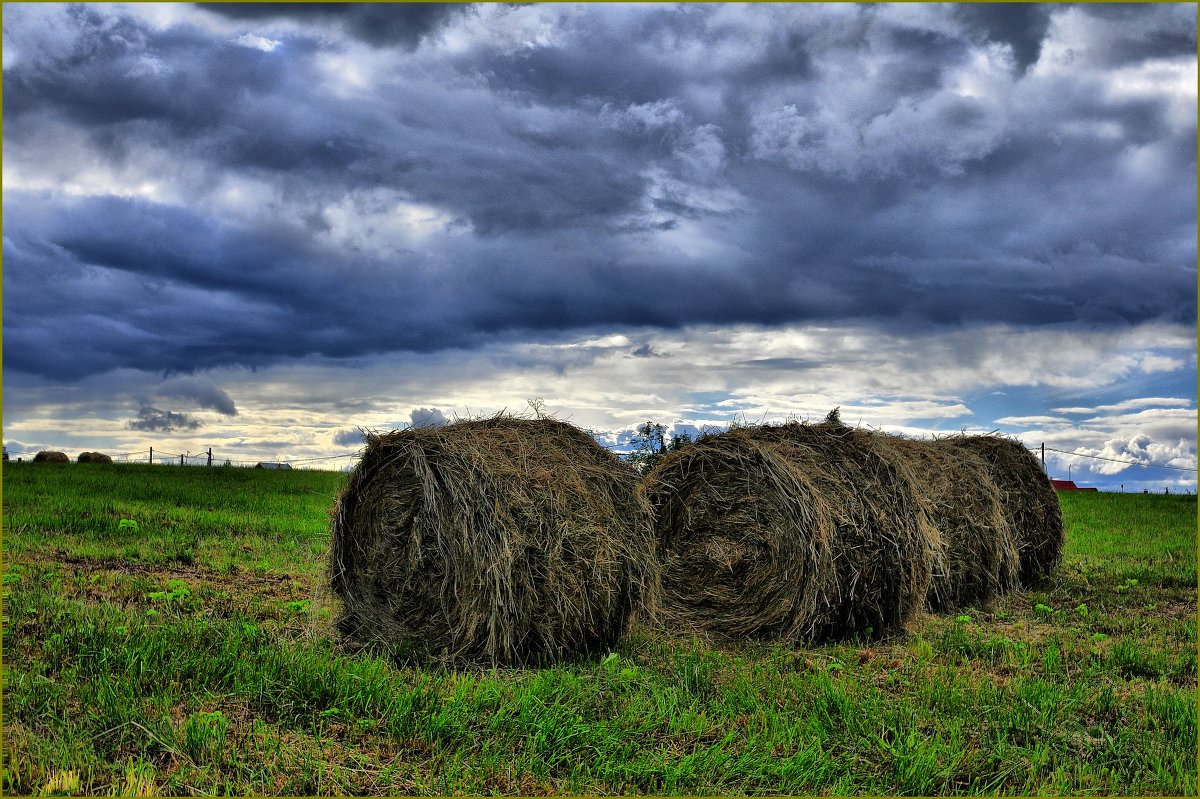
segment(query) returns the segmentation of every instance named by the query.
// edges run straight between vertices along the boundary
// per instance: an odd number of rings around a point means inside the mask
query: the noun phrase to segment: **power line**
[[[295,459],[288,461],[283,461],[289,463],[302,463],[328,460],[351,457],[357,457],[362,454],[359,452],[355,452],[338,455],[300,459]]]
[[[1077,457],[1081,457],[1107,461],[1133,466],[1137,466],[1151,468],[1158,468],[1183,471],[1198,472],[1196,468],[1165,465],[1136,462],[1117,459],[1101,456],[1068,451],[1045,446],[1046,450]]]

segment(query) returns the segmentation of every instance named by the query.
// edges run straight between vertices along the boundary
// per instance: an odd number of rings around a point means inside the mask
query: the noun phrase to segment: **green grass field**
[[[715,645],[646,628],[636,630],[608,656],[552,668],[461,673],[397,665],[377,651],[347,649],[330,626],[337,608],[321,588],[329,508],[344,476],[326,472],[8,463],[3,470],[3,792],[7,794],[694,794],[1197,794],[1197,505],[1195,496],[1063,494],[1068,543],[1063,566],[1043,588],[949,616],[923,616],[905,638],[797,649],[759,644]]]

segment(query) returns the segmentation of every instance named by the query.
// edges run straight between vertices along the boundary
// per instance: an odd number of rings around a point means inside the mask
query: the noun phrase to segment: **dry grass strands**
[[[708,437],[662,461],[647,478],[646,490],[655,508],[666,612],[683,623],[722,635],[809,641],[841,638],[870,631],[877,635],[898,631],[922,608],[941,543],[905,462],[894,462],[875,434],[834,423],[747,427]]]
[[[112,458],[106,454],[98,452],[81,452],[77,459],[77,463],[113,463]]]
[[[1053,570],[1061,560],[1065,539],[1061,510],[1058,498],[1040,464],[1039,460],[1018,441],[998,436],[959,436],[943,440],[947,445],[980,457],[987,466],[988,472],[1000,495],[1003,509],[1019,552],[1019,581],[1026,586],[1034,585]]]
[[[637,492],[637,475],[578,428],[555,420],[500,417],[368,436],[366,449],[338,500],[332,520],[330,583],[346,608],[340,629],[356,637],[410,648],[415,654],[458,664],[512,665],[553,662],[612,647],[638,609],[657,604],[659,584],[648,508]]]
[[[58,451],[40,451],[33,457],[33,462],[64,463],[70,463],[70,458],[65,453]]]
[[[926,498],[929,516],[939,533],[943,546],[936,558],[926,606],[935,611],[943,611],[983,604],[1017,586],[1019,566],[1017,543],[1005,514],[1001,496],[983,459],[969,450],[948,444],[955,439],[916,440],[880,434],[879,445],[890,451],[889,459],[906,462],[915,482],[915,488]]]

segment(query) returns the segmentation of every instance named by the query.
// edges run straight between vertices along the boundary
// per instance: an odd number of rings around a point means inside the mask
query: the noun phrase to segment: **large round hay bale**
[[[832,544],[834,529],[831,510],[788,445],[754,436],[754,431],[744,428],[706,437],[663,458],[645,479],[644,490],[653,508],[664,587],[664,617],[671,623],[732,638],[777,638],[793,641],[811,640],[828,625],[830,608],[837,603]]]
[[[648,509],[637,491],[637,474],[579,429],[556,420],[498,418],[368,436],[365,451],[338,499],[332,521],[330,585],[346,607],[340,629],[358,638],[377,640],[449,662],[507,665],[551,662],[612,647],[638,610],[656,605],[660,585]]]
[[[958,436],[944,440],[947,445],[976,455],[983,460],[1000,495],[1003,509],[1019,552],[1019,579],[1024,586],[1034,585],[1053,570],[1061,560],[1065,540],[1061,509],[1057,496],[1037,457],[1016,440],[993,435],[981,436]]]
[[[70,463],[70,458],[65,453],[58,451],[40,451],[33,457],[33,462],[58,463]]]
[[[655,508],[666,612],[693,626],[726,635],[782,638],[799,641],[843,638],[869,632],[880,635],[900,630],[922,609],[941,542],[905,464],[889,459],[874,434],[835,423],[814,425],[794,424],[743,428],[708,437],[664,459],[647,478],[646,490]]]
[[[918,491],[926,498],[929,518],[938,530],[943,545],[936,558],[926,604],[931,610],[943,611],[983,604],[1017,586],[1019,566],[1017,543],[1005,514],[1001,497],[984,460],[974,452],[947,444],[948,439],[917,440],[896,436],[881,436],[879,444],[891,450],[893,458],[906,460]]]
[[[92,452],[87,451],[80,453],[77,459],[77,463],[113,463],[112,458],[106,454],[98,452]]]

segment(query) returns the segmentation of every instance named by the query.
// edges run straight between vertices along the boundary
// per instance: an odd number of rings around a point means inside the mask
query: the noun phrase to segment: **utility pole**
[[[207,451],[207,466],[211,467],[212,463],[212,448],[210,447]]]
[[[1046,471],[1045,460],[1045,445],[1042,441],[1041,448],[1041,464],[1044,472]]]
[[[183,466],[184,464],[184,454],[180,454],[180,465]]]
[[[149,452],[149,462],[152,466],[153,462],[153,448],[151,445]]]

